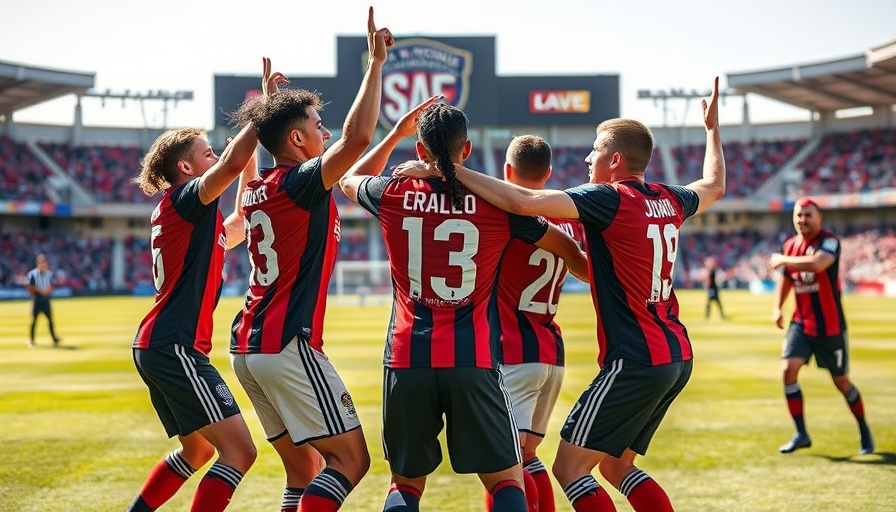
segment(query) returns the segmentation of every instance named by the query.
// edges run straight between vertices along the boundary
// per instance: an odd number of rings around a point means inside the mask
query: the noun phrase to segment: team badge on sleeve
[[[821,248],[826,252],[835,253],[838,249],[839,245],[839,241],[835,238],[827,238],[822,241]]]

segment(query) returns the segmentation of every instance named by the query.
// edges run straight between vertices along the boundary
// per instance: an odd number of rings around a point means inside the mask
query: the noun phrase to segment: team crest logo
[[[234,404],[234,399],[228,387],[223,383],[218,383],[215,388],[216,392],[226,406],[230,406]]]
[[[419,38],[413,38],[398,42],[390,49],[383,70],[380,122],[389,129],[410,109],[433,95],[443,95],[445,103],[464,109],[467,102],[472,64],[472,53],[437,41]]]
[[[348,392],[344,392],[341,396],[340,400],[341,400],[342,405],[346,410],[349,416],[356,417],[356,410],[351,397]]]

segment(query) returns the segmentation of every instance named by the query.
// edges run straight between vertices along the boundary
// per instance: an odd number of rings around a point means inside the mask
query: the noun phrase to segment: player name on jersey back
[[[426,213],[455,214],[476,214],[476,196],[469,194],[465,194],[463,198],[463,204],[461,209],[456,208],[453,204],[450,197],[446,194],[434,192],[410,191],[406,191],[404,195],[402,206],[404,210]]]
[[[249,189],[244,191],[242,196],[241,203],[242,207],[252,206],[268,200],[267,190],[267,185],[263,185],[256,189]]]
[[[645,215],[649,218],[660,218],[675,217],[677,214],[677,210],[670,200],[666,198],[660,199],[645,199],[646,209]]]

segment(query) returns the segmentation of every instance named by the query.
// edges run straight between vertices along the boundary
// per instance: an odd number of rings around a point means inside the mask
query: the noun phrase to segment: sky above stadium
[[[621,114],[654,125],[700,125],[700,102],[670,101],[665,117],[660,103],[637,99],[637,90],[708,90],[714,77],[733,73],[784,67],[859,55],[868,49],[896,39],[896,3],[892,0],[754,0],[750,2],[721,2],[717,0],[649,0],[618,2],[595,0],[455,0],[449,3],[381,0],[373,4],[378,26],[388,26],[397,37],[495,35],[498,76],[620,74]],[[61,70],[95,73],[95,89],[112,91],[193,90],[195,98],[168,110],[167,126],[213,127],[213,74],[260,74],[262,56],[271,56],[274,66],[301,87],[301,76],[335,76],[336,35],[364,35],[369,0],[340,0],[306,8],[311,2],[262,0],[242,1],[156,0],[138,3],[116,0],[43,0],[31,2],[0,0],[0,10],[7,13],[0,35],[0,60]],[[89,126],[142,126],[161,127],[164,119],[161,102],[146,102],[144,112],[135,101],[83,99],[83,122]],[[73,124],[75,99],[71,95],[15,114],[15,122]],[[809,112],[753,95],[748,97],[752,122],[809,119]],[[741,122],[743,100],[727,98],[721,111],[723,125]],[[337,127],[342,121],[324,119],[325,123]]]

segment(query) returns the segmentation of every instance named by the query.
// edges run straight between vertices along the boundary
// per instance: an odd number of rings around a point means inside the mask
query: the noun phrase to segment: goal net
[[[392,291],[389,261],[379,261],[367,260],[365,261],[337,261],[331,283],[331,294],[339,304],[382,304],[391,300]]]

